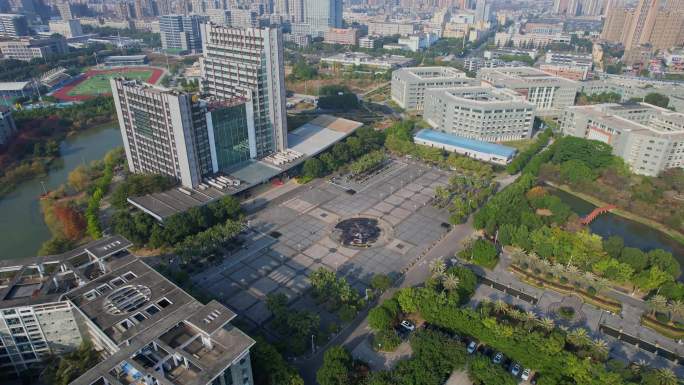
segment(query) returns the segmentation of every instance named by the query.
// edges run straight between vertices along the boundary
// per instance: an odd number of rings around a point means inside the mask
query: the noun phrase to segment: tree
[[[386,330],[389,329],[394,321],[394,317],[385,307],[379,306],[370,310],[368,314],[368,323],[370,327],[376,331]]]
[[[66,385],[83,374],[98,363],[99,359],[99,355],[90,342],[84,341],[77,350],[66,354],[49,363],[45,371],[45,375],[46,383],[57,385]]]
[[[446,270],[446,265],[443,259],[441,258],[437,258],[430,262],[430,271],[432,275],[433,278],[440,279],[444,274]]]
[[[75,241],[79,240],[82,238],[86,228],[86,220],[82,213],[70,206],[58,205],[53,208],[54,214],[57,219],[61,224],[62,235],[66,238]]]
[[[383,292],[388,289],[391,285],[391,281],[390,277],[384,274],[375,274],[372,278],[370,283],[372,288],[381,292]]]
[[[256,343],[249,353],[251,358],[255,385],[304,385],[303,380],[294,368],[290,367],[277,350],[262,337],[255,337]]]
[[[447,273],[444,277],[442,281],[443,288],[450,292],[453,291],[458,288],[459,284],[460,284],[460,280],[456,275],[449,273]]]
[[[631,247],[625,247],[620,254],[619,259],[620,261],[629,265],[633,268],[636,273],[640,272],[647,268],[648,264],[648,260],[642,251],[639,249]]]
[[[667,299],[663,296],[659,294],[656,294],[651,297],[647,300],[647,304],[653,314],[654,313],[659,312],[664,310],[667,309]]]
[[[680,382],[677,377],[671,369],[667,368],[657,368],[659,369],[654,369],[647,372],[642,377],[643,381],[641,382],[645,385],[676,385]]]
[[[666,96],[658,93],[648,93],[644,98],[644,102],[650,104],[660,107],[665,108],[667,108],[669,104],[669,97]]]
[[[673,279],[678,278],[681,274],[681,270],[680,266],[678,262],[671,253],[661,249],[654,249],[647,254],[649,262],[651,266],[657,266],[661,270],[671,275]]]
[[[624,241],[621,237],[617,236],[611,236],[603,241],[603,247],[606,252],[613,258],[619,258],[623,250],[624,246]]]
[[[320,177],[324,175],[326,171],[325,166],[321,160],[314,158],[310,158],[304,162],[303,167],[303,173],[305,177],[310,178],[315,178]]]
[[[77,167],[68,174],[68,183],[71,187],[77,191],[85,191],[90,184],[91,180],[87,167],[83,165],[80,165]]]
[[[333,346],[325,352],[322,366],[320,368],[316,374],[316,379],[320,385],[351,385],[350,377],[350,373],[352,369],[352,358],[348,351],[341,346]]]

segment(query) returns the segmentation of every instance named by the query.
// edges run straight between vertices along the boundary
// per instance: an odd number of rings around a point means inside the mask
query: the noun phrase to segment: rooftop
[[[30,83],[30,82],[26,81],[23,81],[19,82],[0,82],[0,91],[21,91],[29,87]]]
[[[549,74],[538,69],[530,67],[498,67],[496,68],[483,68],[478,73],[478,77],[486,78],[489,81],[495,83],[494,85],[498,85],[497,83],[502,83],[514,81],[531,82],[551,82],[566,86],[578,86],[577,82],[557,76]]]
[[[507,158],[511,157],[515,154],[517,150],[513,148],[493,143],[486,142],[467,138],[429,129],[424,129],[416,133],[414,137],[418,139],[444,144],[489,154],[492,154]]]
[[[409,67],[397,70],[397,75],[410,77],[416,80],[437,80],[442,79],[465,78],[466,76],[464,72],[451,67],[435,66],[437,67]]]

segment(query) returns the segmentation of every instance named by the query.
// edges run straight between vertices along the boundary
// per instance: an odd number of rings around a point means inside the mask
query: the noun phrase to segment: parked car
[[[522,373],[521,375],[521,379],[524,381],[527,381],[530,377],[530,370],[529,368],[525,368]]]
[[[500,352],[499,352],[495,354],[492,361],[493,361],[494,364],[500,364],[503,360],[503,354]]]
[[[510,371],[512,375],[517,377],[520,373],[521,369],[520,365],[516,363],[512,366]]]
[[[411,332],[415,330],[415,325],[411,322],[407,320],[403,320],[402,322],[401,320],[401,326],[408,331]]]
[[[474,341],[472,341],[468,344],[467,349],[467,353],[469,354],[473,354],[477,350],[477,346],[478,344]]]

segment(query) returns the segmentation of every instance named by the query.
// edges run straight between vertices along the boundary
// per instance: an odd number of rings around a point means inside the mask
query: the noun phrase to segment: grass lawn
[[[522,139],[524,140],[519,140],[503,142],[500,144],[507,146],[515,148],[520,152],[522,152],[528,149],[536,140],[537,139]]]
[[[153,70],[137,70],[135,71],[130,71],[112,72],[96,74],[83,81],[74,87],[68,94],[70,96],[78,96],[87,95],[85,96],[111,93],[111,87],[108,79],[114,77],[124,77],[130,79],[146,81],[153,75]]]

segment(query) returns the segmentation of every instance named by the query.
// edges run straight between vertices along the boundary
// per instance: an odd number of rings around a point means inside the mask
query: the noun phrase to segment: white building
[[[461,87],[457,88],[431,89],[426,90],[424,118],[432,127],[441,131],[467,138],[491,142],[510,141],[530,138],[533,127],[535,106],[520,95],[510,90],[487,87]]]
[[[321,58],[321,62],[334,65],[353,66],[364,66],[385,69],[391,69],[408,66],[416,62],[415,60],[401,55],[385,55],[376,57],[360,52],[346,52],[333,55],[329,57]]]
[[[380,45],[380,41],[378,38],[370,36],[365,36],[360,38],[359,39],[359,48],[372,49],[378,48]]]
[[[435,88],[450,88],[460,86],[472,86],[479,85],[480,81],[476,79],[467,78],[464,72],[451,67],[410,67],[396,70],[392,72],[391,89],[391,97],[399,106],[407,110],[423,111],[423,107],[426,89]]]
[[[482,68],[478,73],[478,78],[496,87],[503,87],[511,89],[522,95],[536,106],[536,113],[540,116],[559,116],[564,108],[574,105],[575,96],[580,86],[577,82],[552,75],[531,67],[512,67],[510,68]]]
[[[408,36],[400,37],[397,43],[400,46],[405,46],[401,49],[406,49],[411,51],[416,52],[423,49],[427,49],[440,39],[436,34],[430,33],[422,33]]]
[[[613,154],[622,158],[636,174],[656,176],[665,169],[680,168],[684,165],[684,114],[643,103],[626,103],[624,104],[606,104],[570,107],[565,110],[561,122],[561,130],[563,134],[600,141],[609,144],[613,149]]]
[[[15,38],[23,36],[28,36],[30,33],[26,16],[19,14],[0,14],[0,37],[4,37]]]

